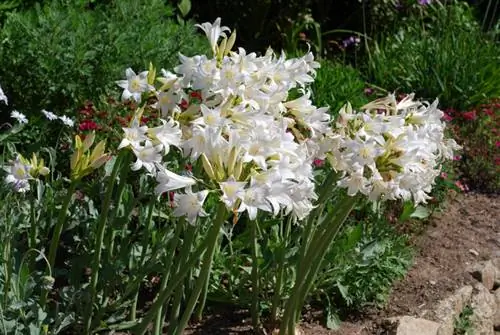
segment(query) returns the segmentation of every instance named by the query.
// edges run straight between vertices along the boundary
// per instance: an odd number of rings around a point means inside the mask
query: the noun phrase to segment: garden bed
[[[475,283],[472,277],[465,269],[475,262],[500,256],[500,227],[497,222],[500,215],[500,197],[496,195],[486,195],[475,193],[462,194],[449,201],[443,212],[435,214],[424,226],[418,226],[424,231],[414,231],[412,241],[417,250],[414,265],[404,279],[395,285],[385,308],[370,308],[358,314],[349,315],[338,331],[332,331],[321,326],[321,311],[305,313],[308,320],[300,325],[305,335],[313,334],[352,335],[385,334],[380,329],[381,321],[390,317],[409,315],[417,317],[434,318],[429,311],[437,303],[464,285]],[[186,334],[228,334],[252,334],[249,312],[220,309],[207,316],[204,322],[193,324]]]

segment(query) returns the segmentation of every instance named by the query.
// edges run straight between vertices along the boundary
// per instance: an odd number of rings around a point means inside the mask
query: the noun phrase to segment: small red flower
[[[99,127],[94,121],[90,120],[83,120],[79,125],[79,129],[80,131],[95,130],[99,128]]]
[[[463,118],[466,120],[475,120],[477,117],[476,110],[472,110],[472,111],[462,113]]]
[[[182,109],[186,109],[190,106],[189,105],[188,101],[187,101],[183,99],[182,100],[180,104],[180,106]]]
[[[185,165],[185,170],[186,170],[190,172],[192,171],[192,165],[188,163],[188,164]]]
[[[315,159],[313,162],[314,166],[316,167],[320,167],[324,165],[324,160],[320,159]]]

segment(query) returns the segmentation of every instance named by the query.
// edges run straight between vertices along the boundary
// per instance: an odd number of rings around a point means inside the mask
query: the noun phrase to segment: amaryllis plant
[[[123,89],[121,99],[138,104],[127,125],[119,129],[121,140],[107,152],[103,140],[94,146],[95,133],[76,136],[71,165],[69,196],[88,177],[98,173],[104,164],[106,175],[94,177],[106,182],[102,199],[102,208],[96,221],[89,284],[86,289],[89,297],[81,323],[84,335],[100,329],[104,306],[110,289],[99,284],[103,263],[110,262],[122,236],[134,239],[130,229],[132,212],[138,210],[146,220],[139,221],[142,236],[139,261],[130,262],[128,270],[135,279],[124,296],[131,296],[129,320],[112,329],[131,329],[134,334],[144,334],[154,321],[153,334],[161,334],[165,316],[169,315],[169,334],[181,334],[194,313],[198,318],[204,308],[214,255],[218,251],[220,233],[225,225],[244,224],[250,233],[252,302],[251,307],[253,327],[260,327],[259,295],[262,288],[259,270],[259,239],[267,233],[260,224],[280,217],[301,231],[295,262],[278,265],[273,313],[273,319],[281,319],[280,334],[294,334],[302,307],[321,268],[325,255],[341,226],[358,201],[411,200],[416,204],[425,203],[443,161],[452,158],[457,143],[444,137],[443,113],[437,109],[437,101],[432,104],[413,100],[412,94],[398,103],[392,95],[368,104],[357,113],[347,104],[334,121],[325,107],[318,108],[312,104],[310,87],[319,66],[310,52],[299,58],[290,59],[269,49],[262,55],[233,48],[237,36],[217,21],[198,25],[208,37],[212,55],[180,56],[180,64],[170,71],[150,66],[148,70],[136,73],[131,67],[125,70],[126,78],[116,82]],[[140,319],[136,317],[141,282],[146,276],[151,262],[160,280],[159,289],[153,303]],[[52,273],[60,234],[65,225],[70,196],[64,202],[52,237],[48,260]],[[25,165],[12,162],[8,182],[26,190],[29,179]],[[127,189],[142,189],[140,200],[131,204],[129,211],[120,209]],[[293,268],[293,286],[290,291],[281,290],[284,266]],[[315,168],[323,160],[327,176],[316,181]],[[120,231],[113,231],[119,211],[124,211]],[[93,131],[98,128],[88,120],[79,130]],[[161,217],[168,219],[168,224],[160,226],[154,222]],[[40,300],[42,306],[46,306],[48,294],[46,289]],[[162,253],[160,260],[154,257],[155,252]]]

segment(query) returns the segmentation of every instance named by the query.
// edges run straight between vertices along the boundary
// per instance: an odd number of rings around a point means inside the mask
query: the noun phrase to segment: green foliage
[[[395,34],[386,36],[370,47],[369,68],[370,79],[376,84],[389,90],[397,90],[405,92],[415,92],[419,96],[429,99],[439,97],[441,104],[448,107],[463,108],[476,105],[490,98],[500,96],[500,46],[484,35],[466,3],[456,1],[448,5],[442,5],[434,2],[418,15],[410,16],[398,26],[402,27]]]
[[[313,88],[314,95],[313,98],[317,107],[325,106],[329,106],[331,114],[336,115],[340,108],[349,101],[355,108],[360,107],[368,102],[368,100],[364,93],[365,84],[360,74],[357,70],[350,66],[330,61],[322,61],[321,68],[317,70],[317,76]]]
[[[98,4],[92,9],[82,5],[53,1],[44,7],[36,6],[33,10],[9,13],[3,28],[0,32],[0,81],[5,92],[9,97],[10,107],[24,112],[29,116],[43,108],[62,114],[74,109],[80,103],[87,99],[97,99],[99,95],[105,94],[115,87],[114,81],[123,78],[125,69],[131,67],[138,72],[146,69],[150,61],[164,68],[172,68],[177,62],[179,52],[189,55],[202,51],[207,45],[201,35],[194,35],[194,27],[190,24],[178,25],[172,17],[173,9],[160,0],[152,1],[117,1],[112,4],[105,5]]]
[[[335,302],[337,308],[346,307],[350,309],[358,309],[368,304],[383,304],[387,298],[393,283],[404,276],[412,263],[412,251],[405,236],[398,234],[385,218],[371,214],[363,219],[363,223],[353,220],[343,230],[331,248],[326,258],[325,270],[319,276],[316,285],[316,293],[321,298],[327,297],[327,301]]]
[[[473,335],[474,333],[472,318],[474,312],[472,307],[468,305],[464,307],[459,316],[455,319],[454,326],[454,335]]]

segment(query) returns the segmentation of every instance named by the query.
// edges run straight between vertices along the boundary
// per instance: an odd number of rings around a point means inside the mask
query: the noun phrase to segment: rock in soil
[[[497,305],[494,297],[484,285],[478,283],[475,287],[476,292],[472,297],[471,306],[473,310],[473,314],[472,318],[473,326],[476,335],[494,335],[494,319],[497,309]]]

